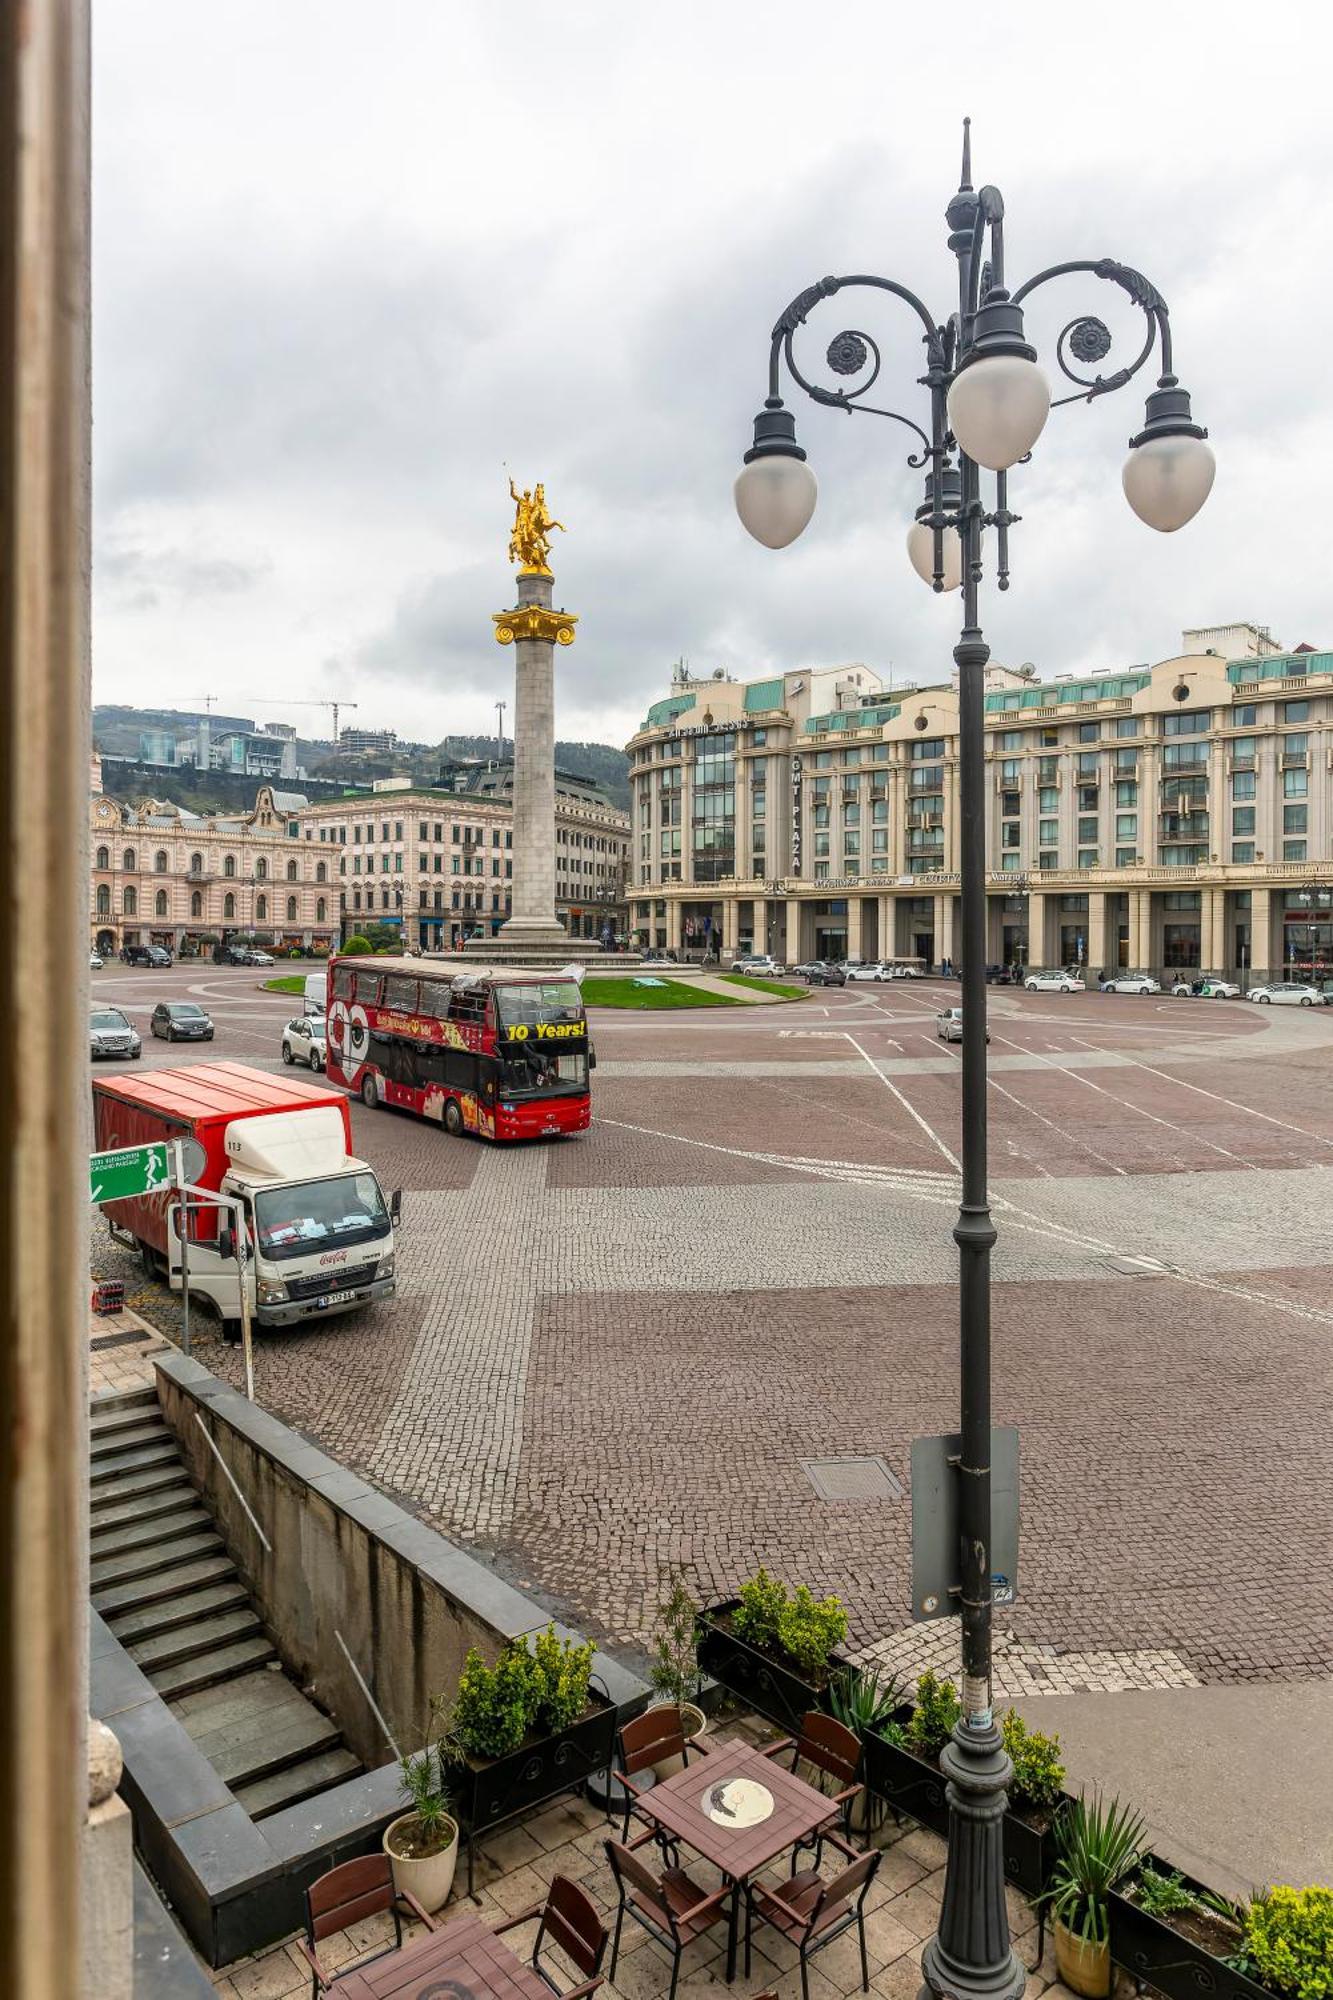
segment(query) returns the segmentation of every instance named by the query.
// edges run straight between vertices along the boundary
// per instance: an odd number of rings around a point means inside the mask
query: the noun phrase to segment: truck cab
[[[227,1167],[218,1192],[241,1202],[245,1219],[244,1257],[252,1315],[260,1325],[281,1326],[347,1311],[392,1295],[396,1289],[395,1231],[399,1207],[397,1195],[387,1204],[373,1168],[346,1152],[342,1121],[337,1109],[316,1109],[246,1119],[227,1129]],[[234,1224],[227,1222],[216,1236],[195,1241],[196,1218],[214,1211],[194,1209],[188,1255],[190,1291],[210,1297],[224,1320],[235,1316],[237,1239]],[[173,1231],[170,1272],[173,1289],[180,1289],[182,1261],[178,1231]]]

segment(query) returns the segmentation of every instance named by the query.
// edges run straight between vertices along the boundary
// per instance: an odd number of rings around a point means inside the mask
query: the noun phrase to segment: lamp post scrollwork
[[[959,672],[962,1001],[962,1198],[954,1235],[960,1258],[961,1384],[962,1714],[942,1761],[950,1804],[949,1855],[939,1929],[923,1955],[925,1992],[971,2000],[1018,2000],[1026,1974],[1010,1943],[1004,1897],[1002,1818],[1011,1770],[992,1709],[990,1522],[990,1253],[997,1236],[988,1207],[986,1099],[984,672],[990,653],[978,622],[983,530],[993,533],[995,580],[1008,589],[1010,533],[1019,522],[1009,505],[1009,474],[1032,455],[1053,407],[1101,398],[1128,385],[1157,352],[1158,374],[1121,475],[1134,514],[1155,530],[1174,533],[1198,513],[1213,485],[1214,458],[1175,371],[1169,312],[1161,293],[1139,270],[1106,257],[1053,264],[1011,290],[1007,286],[1004,201],[997,187],[972,185],[969,123],[965,120],[961,182],[945,212],[957,273],[957,307],[941,321],[897,279],[865,274],[824,277],[796,295],[771,330],[767,395],[734,490],[741,522],[756,539],[775,550],[794,542],[814,514],[818,485],[782,396],[783,373],[821,407],[887,418],[919,439],[906,463],[926,473],[924,494],[907,535],[913,569],[937,592],[962,590],[962,631],[953,653]],[[904,305],[918,324],[923,353],[924,422],[865,399],[883,373],[883,356],[871,333],[848,326],[831,340],[824,356],[835,387],[811,380],[797,359],[797,336],[825,302],[849,291],[887,295]],[[1100,316],[1083,311],[1055,339],[1055,364],[1074,392],[1055,400],[1024,327],[1024,305],[1042,286],[1072,276],[1116,285],[1144,315],[1145,336],[1133,359],[1102,374],[1112,349],[1112,334]]]

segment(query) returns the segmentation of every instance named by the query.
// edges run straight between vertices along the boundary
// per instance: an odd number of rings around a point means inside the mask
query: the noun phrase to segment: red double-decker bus
[[[362,956],[334,960],[328,975],[327,1072],[330,1079],[359,1094],[367,1105],[387,1104],[442,1122],[451,1133],[471,1132],[499,1141],[583,1131],[590,1122],[589,1070],[593,1062],[581,989],[574,977],[518,973],[453,973],[412,959]]]

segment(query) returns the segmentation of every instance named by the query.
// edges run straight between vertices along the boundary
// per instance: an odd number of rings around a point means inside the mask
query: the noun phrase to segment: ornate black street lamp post
[[[996,1235],[988,1206],[986,1092],[984,672],[989,653],[977,616],[983,529],[993,529],[998,587],[1009,581],[1008,469],[1028,458],[1052,407],[1049,385],[1024,334],[1023,301],[1041,285],[1064,276],[1086,273],[1119,286],[1144,312],[1147,338],[1133,362],[1105,376],[1085,373],[1110,353],[1111,335],[1099,317],[1080,314],[1056,340],[1056,362],[1078,391],[1060,401],[1092,400],[1126,384],[1160,348],[1160,372],[1121,477],[1131,508],[1148,526],[1169,533],[1189,522],[1209,495],[1214,459],[1173,371],[1168,309],[1155,287],[1138,271],[1110,259],[1078,260],[1052,266],[1010,292],[1006,283],[1003,199],[992,185],[973,190],[966,123],[961,184],[945,212],[958,270],[958,308],[941,324],[913,292],[893,279],[867,275],[825,278],[803,291],[782,314],[772,332],[768,395],[736,485],[736,507],[747,530],[768,547],[785,547],[803,531],[813,512],[818,487],[780,394],[782,363],[804,393],[828,408],[886,416],[917,434],[922,446],[907,462],[927,472],[924,495],[907,539],[912,567],[937,591],[963,589],[963,622],[954,657],[959,669],[963,1041],[962,1046],[962,1201],[953,1234],[960,1250],[962,1714],[942,1758],[951,1809],[948,1862],[939,1929],[923,1956],[925,1992],[977,2000],[1018,2000],[1026,1972],[1011,1948],[1003,1890],[1002,1816],[1011,1769],[991,1707],[990,1455],[991,1439],[989,1259]],[[881,352],[870,334],[848,328],[832,340],[825,357],[834,376],[863,378],[856,387],[827,388],[809,381],[794,357],[795,335],[822,301],[852,287],[891,294],[918,317],[925,354],[928,426],[862,401],[881,371]],[[982,468],[995,474],[992,505],[982,498]]]

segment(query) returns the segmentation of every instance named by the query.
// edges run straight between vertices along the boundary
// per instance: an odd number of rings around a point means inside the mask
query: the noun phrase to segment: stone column
[[[862,953],[862,907],[860,897],[852,892],[847,899],[847,955],[850,960],[860,959]]]
[[[951,893],[934,896],[934,956],[937,964],[942,964],[944,957],[953,958],[954,900]]]
[[[723,899],[723,927],[722,946],[723,950],[734,953],[738,950],[739,934],[739,899],[733,896]]]
[[[1250,927],[1250,984],[1266,982],[1272,974],[1272,890],[1267,887],[1261,888],[1255,887],[1251,894]]]
[[[679,951],[682,944],[682,925],[681,904],[677,898],[669,896],[666,899],[666,948]],[[649,931],[648,944],[653,944],[655,940],[656,918],[652,916],[648,919]]]
[[[1028,937],[1026,969],[1041,969],[1047,965],[1046,940],[1046,895],[1042,892],[1029,892],[1027,902]]]
[[[1095,975],[1108,968],[1106,930],[1107,897],[1105,892],[1090,891],[1086,943],[1086,962],[1089,975]]]
[[[567,937],[555,908],[554,646],[573,643],[575,617],[551,610],[552,576],[523,569],[518,576],[518,606],[512,611],[494,615],[497,641],[515,646],[513,830],[511,914],[497,935],[510,945],[560,946]]]
[[[3,816],[5,923],[13,938],[29,903],[42,911],[41,980],[11,950],[3,967],[5,1144],[0,1166],[6,1249],[0,1263],[0,1548],[0,1992],[27,2000],[84,1991],[81,1838],[86,1815],[88,1302],[90,1100],[86,1072],[69,1060],[87,1021],[88,786],[91,750],[88,622],[89,316],[88,251],[89,8],[86,0],[4,9],[0,25],[0,501],[5,587],[0,594],[0,812]],[[102,1967],[106,1992],[120,1991],[118,1970]],[[118,913],[105,926],[124,933]]]

